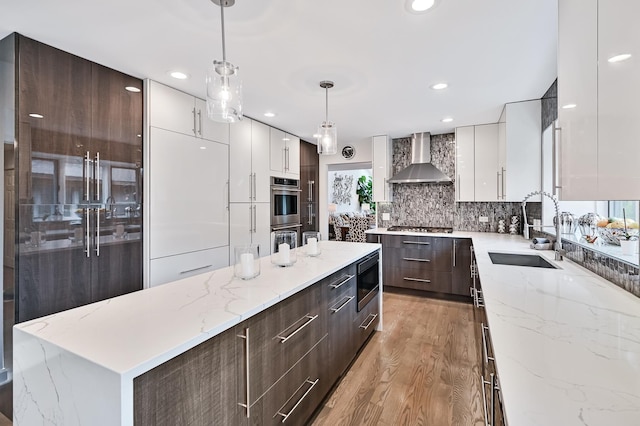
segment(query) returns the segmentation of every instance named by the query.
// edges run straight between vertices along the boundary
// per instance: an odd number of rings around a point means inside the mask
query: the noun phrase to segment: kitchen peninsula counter
[[[14,425],[50,424],[59,425],[86,424],[99,425],[133,425],[133,379],[140,375],[257,314],[380,248],[378,244],[321,241],[319,247],[322,253],[319,257],[308,257],[299,252],[293,267],[281,268],[271,264],[269,256],[261,259],[261,274],[256,278],[244,281],[233,277],[233,267],[225,268],[26,322],[14,327]]]
[[[536,251],[529,248],[529,242],[520,236],[470,232],[455,232],[451,234],[418,234],[439,237],[471,238],[473,243],[504,405],[505,414],[510,426],[549,425],[630,426],[639,424],[640,414],[640,299],[610,282],[568,260],[556,262],[552,251]],[[550,269],[492,264],[489,251],[512,253],[540,254],[560,269]],[[416,233],[389,232],[379,229],[367,232],[375,234],[416,235]]]

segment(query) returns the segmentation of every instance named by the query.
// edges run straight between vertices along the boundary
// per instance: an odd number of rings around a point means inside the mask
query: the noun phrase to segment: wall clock
[[[355,155],[355,148],[352,146],[348,145],[344,147],[343,146],[342,153],[341,151],[343,157],[348,160],[353,158]]]

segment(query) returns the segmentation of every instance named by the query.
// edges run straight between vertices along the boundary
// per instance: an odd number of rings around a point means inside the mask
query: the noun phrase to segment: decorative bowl
[[[598,230],[600,236],[605,243],[613,245],[620,245],[620,240],[624,238],[624,232],[625,232],[623,228],[613,228],[599,227]],[[637,238],[638,236],[638,229],[628,229],[628,233],[633,236]]]

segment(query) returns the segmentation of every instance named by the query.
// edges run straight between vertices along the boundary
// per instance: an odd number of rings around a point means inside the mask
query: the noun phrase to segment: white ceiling
[[[456,126],[496,122],[504,103],[541,97],[556,77],[557,0],[439,0],[435,8],[422,15],[407,13],[404,0],[237,0],[233,7],[225,9],[227,59],[239,67],[243,82],[245,114],[310,141],[325,113],[325,93],[319,86],[320,80],[333,80],[336,86],[329,91],[329,118],[337,124],[340,145],[378,134],[401,137],[417,131],[448,132]],[[80,0],[4,0],[0,17],[0,38],[14,31],[137,77],[154,79],[200,97],[205,95],[205,71],[213,59],[222,59],[219,7],[208,0],[127,0],[94,1]],[[188,81],[172,79],[167,73],[175,68],[191,75]],[[428,86],[441,81],[447,82],[450,88],[437,92]],[[441,123],[444,116],[454,117],[453,123]],[[263,117],[265,111],[276,112],[275,118]]]

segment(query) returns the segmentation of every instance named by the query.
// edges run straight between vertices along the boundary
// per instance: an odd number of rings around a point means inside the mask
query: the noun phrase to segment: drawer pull
[[[430,242],[411,241],[410,241],[403,241],[404,244],[408,244],[423,245],[430,245]]]
[[[280,343],[284,343],[296,334],[307,326],[317,318],[318,318],[318,315],[312,316],[307,314],[291,326],[286,329],[278,335],[277,334],[276,338],[280,339]],[[290,334],[286,336],[283,336],[289,329],[302,320],[306,320],[302,325],[297,328]]]
[[[331,310],[333,314],[338,312],[344,307],[352,300],[356,297],[354,296],[348,296],[350,297],[346,297],[344,302],[340,304],[340,306],[336,308],[335,306],[330,308],[330,312]]]
[[[488,353],[488,345],[487,341],[488,339],[486,333],[489,329],[489,328],[482,323],[481,325],[482,335],[483,352],[485,363],[486,364],[488,364],[489,360],[494,361],[494,358],[489,356]]]
[[[336,289],[340,287],[344,284],[351,280],[351,279],[355,277],[355,275],[347,275],[345,279],[345,277],[341,277],[342,281],[341,282],[337,284],[333,283],[328,286],[332,288],[335,289]]]
[[[246,409],[246,417],[249,418],[250,416],[250,386],[250,365],[249,358],[250,354],[249,341],[249,328],[245,328],[245,335],[237,335],[237,337],[245,340],[245,346],[244,350],[245,354],[245,369],[246,403],[239,403],[237,404]]]
[[[425,279],[412,278],[408,277],[403,277],[403,280],[409,281],[413,281],[427,283],[431,283],[431,280]]]
[[[407,261],[424,262],[430,262],[430,260],[429,259],[411,258],[404,257],[403,260]]]
[[[367,330],[372,323],[374,322],[378,315],[379,314],[369,314],[369,316],[367,319],[371,318],[365,326],[366,319],[360,326],[360,328],[362,328],[365,330]]]
[[[273,417],[279,416],[283,417],[282,422],[283,423],[288,419],[307,396],[316,385],[319,381],[319,379],[314,380],[316,381],[311,381],[309,376],[299,387],[289,399],[285,403],[278,411]],[[305,385],[310,385],[309,387],[291,409],[287,414],[282,412],[284,408],[291,400]]]
[[[491,385],[492,393],[493,394],[493,391],[494,375],[492,372],[490,376],[490,381],[486,381],[482,375],[480,375],[480,379],[482,391],[482,402],[484,418],[484,422],[485,426],[493,426],[493,422],[489,423],[489,414],[487,405],[486,390],[486,385]],[[492,401],[494,396],[492,394]]]
[[[194,272],[199,270],[203,270],[214,266],[211,264],[203,266],[192,269],[179,272],[180,275],[189,273]]]

